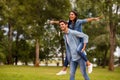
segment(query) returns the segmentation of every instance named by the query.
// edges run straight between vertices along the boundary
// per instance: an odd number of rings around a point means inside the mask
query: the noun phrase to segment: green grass
[[[68,71],[67,75],[60,76],[56,76],[56,73],[61,70],[62,67],[38,67],[22,66],[0,66],[0,80],[69,80],[69,68]],[[89,74],[90,79],[93,80],[120,80],[120,67],[118,67],[112,72],[108,71],[108,70],[106,67],[105,69],[101,68],[94,68],[94,69],[93,73]],[[78,67],[76,74],[76,80],[84,80],[80,72],[79,68]]]

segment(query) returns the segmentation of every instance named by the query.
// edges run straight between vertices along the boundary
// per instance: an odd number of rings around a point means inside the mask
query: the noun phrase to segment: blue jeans
[[[82,58],[86,61],[88,61],[87,57],[84,52],[81,52],[82,49],[84,45],[85,44],[81,42],[78,47],[77,50],[78,53],[81,57]]]
[[[70,80],[75,80],[75,73],[78,65],[80,65],[80,69],[84,78],[84,80],[90,80],[87,74],[86,70],[86,66],[85,59],[84,61],[81,57],[79,60],[75,61],[71,61],[70,64]]]
[[[65,59],[64,66],[67,67],[69,63],[66,55]]]

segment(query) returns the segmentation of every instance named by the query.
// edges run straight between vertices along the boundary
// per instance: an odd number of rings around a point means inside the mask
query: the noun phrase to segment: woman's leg
[[[56,74],[57,75],[65,75],[67,72],[66,73],[67,67],[69,63],[67,59],[67,55],[65,58],[64,66],[61,71]]]
[[[67,57],[67,55],[65,58],[64,67],[67,67],[69,63]]]
[[[84,43],[80,43],[77,49],[78,54],[85,60],[86,63],[88,61],[87,57],[84,52],[81,52],[81,51],[83,47]]]
[[[82,59],[86,62],[86,64],[88,67],[88,73],[91,73],[92,71],[93,66],[89,61],[87,58],[86,54],[83,52],[81,52],[81,51],[83,47],[84,43],[80,43],[77,49],[78,54],[80,55]]]
[[[64,65],[62,69],[62,71],[66,71],[69,63],[67,59],[67,57],[66,55]]]

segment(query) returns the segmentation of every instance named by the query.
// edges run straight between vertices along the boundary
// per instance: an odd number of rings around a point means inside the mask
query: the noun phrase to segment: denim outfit
[[[71,23],[68,23],[70,29],[75,30],[80,32],[82,32],[82,24],[86,23],[87,21],[86,19],[83,19],[83,20],[79,19],[76,20],[75,25],[72,25]],[[64,62],[64,65],[66,67],[68,66],[69,62],[68,62],[67,57],[65,57],[65,62]],[[82,38],[79,39],[81,43],[83,43],[83,39]],[[84,52],[84,54],[82,54],[82,55],[84,55],[84,57],[87,57],[85,56],[86,53]],[[82,51],[78,48],[77,50],[79,51]],[[82,48],[83,45],[80,44]],[[79,47],[80,47],[80,46]],[[79,49],[79,50],[78,49]],[[80,54],[81,55],[81,54]]]
[[[78,55],[76,55],[80,57],[78,58],[77,57],[75,61],[73,60],[70,61],[71,57],[71,55],[67,55],[71,53],[70,50],[69,46],[71,45],[67,45],[65,42],[66,46],[67,47],[68,47],[67,51],[66,52],[66,56],[65,60],[64,65],[65,66],[67,67],[70,62],[70,73],[71,71],[70,76],[70,80],[74,80],[75,76],[75,72],[78,64],[80,65],[80,69],[85,80],[90,80],[86,72],[86,66],[85,62],[87,59],[84,51],[82,54],[82,55]],[[81,32],[82,32],[82,24],[87,22],[88,21],[84,19],[84,20],[77,19],[76,23],[74,24],[76,25],[69,24],[69,28],[73,30],[75,30]],[[76,39],[78,40],[77,47],[78,48],[74,48],[77,52],[75,53],[79,54],[77,53],[81,54],[80,52],[83,46],[83,38],[78,38],[80,39]],[[83,57],[81,58],[80,56],[81,56]],[[73,42],[72,44],[74,44]],[[65,37],[64,38],[65,40]],[[84,58],[86,59],[83,59]]]
[[[77,68],[78,63],[79,64],[81,69],[82,75],[83,75],[85,80],[89,80],[89,78],[86,72],[86,66],[85,62],[78,53],[77,50],[78,47],[80,43],[80,38],[83,38],[83,43],[88,43],[88,36],[85,34],[84,33],[69,29],[68,28],[68,33],[63,36],[65,43],[66,49],[66,53],[67,59],[70,64],[70,80],[74,80],[75,76],[75,72]]]

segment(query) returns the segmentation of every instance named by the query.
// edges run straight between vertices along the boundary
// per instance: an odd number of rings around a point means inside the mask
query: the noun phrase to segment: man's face
[[[63,31],[65,31],[68,25],[63,22],[61,22],[60,25],[60,29]]]

